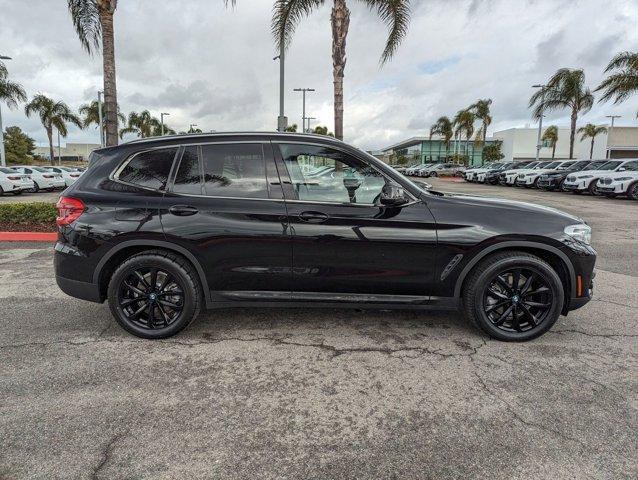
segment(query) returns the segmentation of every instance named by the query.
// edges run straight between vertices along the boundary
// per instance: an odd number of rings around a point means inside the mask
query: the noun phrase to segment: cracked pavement
[[[309,478],[636,478],[638,471],[638,406],[637,363],[638,273],[630,267],[598,270],[594,300],[582,309],[560,318],[551,331],[535,341],[519,344],[495,342],[468,326],[458,313],[300,309],[237,309],[207,312],[178,337],[150,343],[127,334],[113,321],[106,305],[91,304],[65,296],[54,283],[51,249],[36,245],[0,244],[0,478],[274,478],[278,479]],[[601,232],[612,243],[614,231]]]

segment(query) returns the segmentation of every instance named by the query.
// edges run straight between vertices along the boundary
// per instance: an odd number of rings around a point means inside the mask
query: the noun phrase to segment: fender
[[[497,251],[519,247],[529,248],[533,248],[547,251],[558,256],[566,266],[568,270],[570,278],[571,296],[572,298],[576,296],[575,289],[576,282],[574,268],[568,256],[557,248],[543,243],[526,241],[507,241],[498,243],[484,249],[469,261],[457,278],[454,291],[454,298],[460,298],[462,285],[467,275],[476,264],[488,255]]]
[[[212,307],[212,302],[208,285],[204,271],[199,261],[195,258],[193,254],[185,248],[179,245],[165,241],[159,240],[128,240],[117,244],[110,249],[101,259],[98,263],[93,275],[93,283],[98,285],[100,276],[104,266],[112,256],[123,249],[134,246],[155,247],[163,248],[180,254],[189,260],[195,268],[202,286],[203,291],[207,308]]]

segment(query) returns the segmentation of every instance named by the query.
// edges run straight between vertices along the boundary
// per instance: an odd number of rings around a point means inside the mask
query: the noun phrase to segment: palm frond
[[[13,109],[17,108],[19,102],[25,102],[27,99],[26,93],[23,87],[19,84],[8,80],[0,78],[0,101],[4,101],[9,108]]]
[[[611,71],[611,70],[623,68],[638,70],[638,53],[634,52],[624,51],[626,52],[621,52],[614,56],[607,66],[604,71],[606,73]]]
[[[68,0],[67,3],[76,32],[84,48],[91,54],[95,50],[99,50],[100,46],[101,30],[101,26],[98,6],[95,0]]]
[[[381,63],[383,64],[390,60],[396,51],[402,40],[407,33],[409,25],[411,12],[409,0],[363,0],[371,10],[376,10],[378,15],[389,29],[387,40],[381,58]]]
[[[273,7],[273,15],[271,23],[271,31],[278,49],[283,45],[287,49],[297,26],[302,19],[308,16],[317,8],[323,4],[325,0],[276,0]]]

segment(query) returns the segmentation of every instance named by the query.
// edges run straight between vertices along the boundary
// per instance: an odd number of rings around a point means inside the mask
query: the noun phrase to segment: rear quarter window
[[[173,162],[177,152],[177,147],[152,150],[138,153],[133,156],[116,175],[116,179],[123,182],[155,190],[165,190]]]

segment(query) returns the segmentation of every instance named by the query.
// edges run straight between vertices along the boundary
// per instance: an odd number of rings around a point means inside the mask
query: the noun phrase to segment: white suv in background
[[[438,163],[424,168],[419,171],[419,176],[426,177],[451,176],[455,175],[458,165],[453,163]]]
[[[594,170],[584,170],[571,174],[567,176],[563,185],[564,190],[579,194],[587,191],[592,195],[597,195],[596,187],[599,179],[619,170],[624,167],[629,163],[637,162],[638,160],[632,159],[630,160],[610,160]]]
[[[526,173],[530,172],[536,169],[544,169],[549,165],[556,162],[546,161],[540,161],[538,162],[533,162],[529,164],[523,168],[514,169],[505,171],[499,179],[499,183],[504,185],[513,186],[518,178],[519,174]]]
[[[53,173],[61,174],[65,182],[65,186],[67,187],[71,185],[81,176],[81,172],[76,171],[74,168],[70,167],[60,166],[55,167],[42,167]]]
[[[65,188],[65,182],[61,174],[48,171],[44,167],[30,166],[17,166],[12,168],[17,172],[29,175],[34,184],[32,188],[32,192],[37,192],[40,190],[46,190],[51,191],[57,188]]]
[[[609,197],[614,197],[618,195],[625,195],[634,200],[638,200],[638,160],[627,162],[614,172],[604,176],[598,180],[596,187],[598,193],[605,195]]]
[[[522,186],[526,188],[532,187],[537,188],[537,181],[542,174],[556,170],[565,170],[577,162],[573,160],[571,161],[555,161],[541,167],[538,166],[530,170],[524,170],[520,171],[515,181],[515,186]]]
[[[10,192],[16,195],[22,194],[24,191],[32,189],[34,185],[28,175],[17,172],[11,168],[4,167],[0,167],[0,196],[4,193],[8,193]]]

